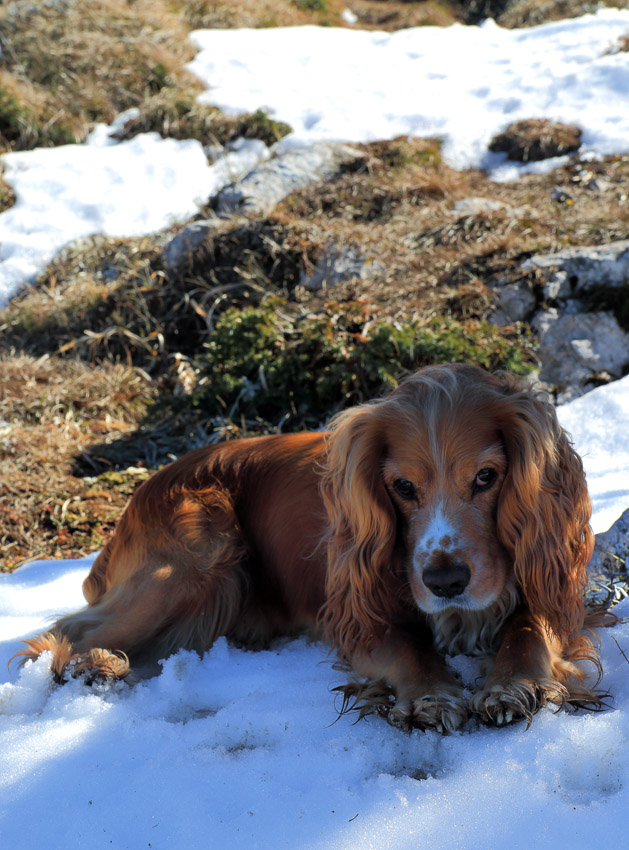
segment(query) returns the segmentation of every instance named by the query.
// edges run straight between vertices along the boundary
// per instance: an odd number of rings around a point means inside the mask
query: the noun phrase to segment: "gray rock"
[[[513,322],[527,320],[532,315],[537,303],[535,296],[529,288],[520,284],[510,284],[501,289],[499,296],[499,303],[500,307],[506,316]]]
[[[545,298],[549,300],[568,299],[572,293],[572,288],[569,280],[568,273],[564,270],[559,270],[551,275],[543,289]]]
[[[607,608],[620,598],[629,595],[629,509],[627,509],[611,527],[608,531],[596,535],[594,552],[587,569],[586,604],[594,608]]]
[[[312,291],[331,286],[340,282],[354,278],[365,280],[371,279],[374,275],[384,270],[383,264],[365,257],[360,251],[353,247],[342,248],[338,246],[328,245],[319,261],[310,275],[303,275],[300,281],[301,285]]]
[[[192,222],[185,227],[166,244],[162,257],[166,270],[171,273],[179,273],[185,270],[191,263],[195,255],[208,237],[214,235],[222,223],[217,219],[205,219]]]
[[[629,334],[622,330],[614,316],[608,312],[572,314],[560,314],[555,308],[538,313],[532,320],[532,327],[538,333],[540,346],[539,353],[542,365],[540,376],[542,381],[561,388],[571,385],[584,387],[592,375],[606,372],[614,378],[621,377],[624,367],[629,364]]]
[[[222,190],[218,197],[217,210],[219,215],[231,215],[235,213],[250,215],[266,215],[287,195],[314,182],[328,180],[335,176],[344,165],[363,156],[360,151],[347,145],[335,143],[321,143],[309,147],[290,150],[259,166],[252,171],[239,182]]]
[[[629,240],[621,240],[604,245],[592,247],[570,248],[553,254],[539,255],[526,260],[520,267],[524,270],[538,270],[554,272],[555,283],[547,283],[558,291],[554,297],[567,297],[568,292],[580,293],[598,285],[618,286],[629,280]],[[557,273],[562,273],[566,276],[557,277]],[[566,284],[570,287],[566,295]]]
[[[482,197],[472,196],[456,201],[453,206],[453,211],[465,216],[472,216],[481,213],[491,212],[499,210],[514,211],[511,206],[503,202]]]

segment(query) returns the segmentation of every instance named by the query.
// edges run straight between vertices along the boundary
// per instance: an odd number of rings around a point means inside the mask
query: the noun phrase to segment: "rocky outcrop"
[[[616,379],[622,376],[624,368],[629,362],[629,334],[622,330],[612,313],[562,313],[555,308],[537,313],[531,323],[539,338],[539,357],[541,361],[540,380],[553,385],[564,391],[560,400],[565,401],[594,387],[593,378],[604,380]],[[566,391],[570,388],[570,396]]]
[[[629,594],[629,509],[627,509],[611,527],[608,531],[596,535],[596,540],[593,555],[587,568],[587,584],[585,594],[587,607],[605,609]]]
[[[618,286],[629,280],[629,240],[622,240],[599,246],[571,248],[552,254],[539,255],[529,259],[522,264],[522,269],[526,271],[534,269],[548,273],[549,296],[555,298],[567,298],[576,296],[597,286]]]
[[[331,286],[338,283],[355,278],[366,280],[383,271],[383,264],[376,260],[366,257],[357,249],[353,247],[342,247],[329,245],[325,250],[316,266],[311,273],[302,277],[299,284],[312,291]]]
[[[629,239],[598,246],[571,248],[552,254],[537,255],[522,263],[521,270],[528,273],[535,271],[542,286],[533,287],[527,279],[511,284],[495,286],[499,304],[491,319],[500,326],[520,321],[529,321],[539,339],[540,379],[558,391],[558,401],[565,402],[592,389],[600,383],[620,378],[629,367],[629,335],[612,313],[605,310],[587,311],[586,304],[599,297],[596,292],[629,284]]]
[[[347,145],[334,143],[321,143],[309,147],[290,150],[255,168],[241,181],[226,188],[218,194],[217,211],[219,215],[231,215],[235,213],[247,215],[266,215],[289,194],[312,183],[331,179],[347,164],[364,156],[360,151]]]

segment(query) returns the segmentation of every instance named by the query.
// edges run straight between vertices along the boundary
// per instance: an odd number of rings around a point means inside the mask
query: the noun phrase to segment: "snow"
[[[85,144],[4,154],[4,179],[16,192],[17,202],[0,216],[0,307],[24,283],[33,279],[64,246],[78,239],[98,234],[113,237],[131,237],[149,234],[191,217],[207,199],[238,177],[242,176],[269,154],[266,146],[258,140],[241,140],[237,147],[210,166],[199,141],[163,139],[156,133],[141,134],[128,141],[114,144],[108,132],[116,130],[100,124]]]
[[[199,99],[233,113],[267,108],[276,118],[288,122],[295,130],[276,147],[276,151],[321,140],[367,141],[404,135],[435,136],[444,139],[444,156],[455,168],[486,167],[495,179],[512,179],[527,171],[555,168],[563,158],[522,166],[504,162],[505,154],[488,154],[490,137],[516,119],[545,117],[580,125],[584,130],[582,150],[594,156],[629,151],[629,64],[626,53],[608,53],[629,28],[629,10],[599,9],[596,14],[521,30],[504,30],[491,21],[480,27],[420,27],[392,33],[309,27],[200,31],[192,35],[199,52],[189,67],[208,87]],[[4,178],[17,194],[17,204],[0,215],[0,306],[25,283],[32,280],[61,248],[78,238],[99,233],[119,238],[148,234],[191,216],[203,202],[269,152],[250,141],[215,165],[208,165],[199,142],[161,139],[153,133],[113,145],[108,128],[99,125],[86,145],[4,154]],[[113,131],[126,119],[124,115],[115,122]]]
[[[19,669],[5,666],[22,638],[44,629],[58,615],[82,606],[81,585],[92,559],[35,563],[0,578],[0,832],[5,847],[20,850],[48,846],[51,834],[57,847],[126,850],[148,847],[174,850],[227,847],[231,850],[415,850],[419,847],[449,850],[549,849],[592,850],[604,833],[607,846],[625,847],[629,775],[629,677],[624,652],[629,654],[629,622],[602,631],[603,687],[614,696],[609,710],[599,713],[540,710],[528,732],[523,723],[506,728],[485,728],[472,719],[460,732],[444,737],[435,732],[402,733],[375,716],[356,723],[348,715],[338,718],[331,689],[343,680],[325,646],[302,639],[280,642],[271,651],[249,652],[231,647],[221,638],[203,658],[183,651],[163,662],[161,675],[132,687],[120,683],[88,687],[78,679],[60,687],[52,685],[46,656]],[[629,418],[629,376],[558,409],[584,459],[594,504],[594,526],[599,528],[629,505],[629,456],[626,423]],[[479,674],[476,662],[458,657],[451,661],[471,687]],[[615,609],[629,618],[629,599]]]
[[[629,64],[626,53],[607,53],[629,29],[629,10],[599,9],[596,14],[520,30],[506,30],[489,21],[479,27],[420,27],[389,33],[313,27],[194,32],[191,38],[200,51],[188,66],[208,88],[198,99],[233,113],[266,107],[274,117],[293,126],[294,133],[282,141],[281,147],[329,139],[364,142],[404,135],[444,138],[444,158],[456,168],[487,167],[496,169],[493,176],[502,179],[512,178],[523,170],[514,165],[499,169],[505,155],[487,155],[490,138],[513,121],[529,118],[547,118],[580,125],[584,129],[583,149],[603,155],[629,151]]]

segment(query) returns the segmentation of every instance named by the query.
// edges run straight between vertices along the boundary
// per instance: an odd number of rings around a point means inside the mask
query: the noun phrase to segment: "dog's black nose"
[[[447,566],[437,567],[427,567],[423,572],[423,579],[424,583],[435,596],[442,598],[452,598],[462,594],[469,583],[471,576],[471,572],[469,567],[466,563],[455,562]]]

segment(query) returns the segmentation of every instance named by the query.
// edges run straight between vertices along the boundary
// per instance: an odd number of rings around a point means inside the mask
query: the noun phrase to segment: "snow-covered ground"
[[[89,560],[34,563],[0,579],[0,828],[3,847],[25,850],[53,845],[68,850],[88,848],[191,850],[210,848],[277,850],[467,850],[592,849],[605,837],[606,847],[626,847],[629,794],[629,664],[629,623],[602,633],[603,687],[613,695],[612,709],[603,713],[539,711],[528,732],[522,723],[509,728],[484,728],[473,720],[461,731],[444,738],[435,732],[404,734],[375,716],[354,724],[352,716],[337,717],[331,688],[342,680],[324,646],[297,639],[265,652],[238,651],[221,639],[203,659],[183,651],[164,662],[162,674],[142,684],[88,687],[76,680],[60,688],[51,684],[47,658],[7,672],[6,664],[22,638],[42,629],[59,613],[82,606],[80,585],[90,565]],[[594,505],[594,526],[601,531],[629,505],[629,377],[593,391],[558,411],[584,458]],[[478,669],[465,658],[452,663],[473,680]],[[615,609],[629,616],[629,599]]]
[[[200,99],[233,112],[265,108],[295,129],[277,149],[325,139],[340,139],[357,142],[390,138],[403,134],[443,137],[445,158],[456,167],[485,166],[496,179],[511,179],[526,170],[554,167],[559,160],[526,166],[504,165],[504,154],[488,154],[487,145],[494,133],[519,118],[543,117],[576,123],[583,128],[583,149],[595,155],[629,151],[629,63],[626,53],[608,53],[629,28],[629,10],[601,9],[596,14],[522,30],[505,30],[490,22],[480,27],[414,28],[392,34],[317,27],[195,32],[194,39],[200,50],[190,67],[208,87]],[[87,145],[3,155],[4,178],[16,192],[17,204],[0,216],[0,305],[41,270],[58,250],[76,238],[99,233],[120,237],[147,234],[190,216],[206,199],[251,166],[261,151],[248,145],[217,165],[208,166],[198,142],[163,140],[151,133],[116,145],[100,127]]]
[[[149,234],[191,217],[206,200],[232,181],[242,176],[269,154],[266,146],[258,140],[241,140],[235,149],[210,166],[199,141],[163,139],[156,133],[141,134],[128,141],[116,144],[108,133],[116,130],[100,124],[85,144],[6,154],[2,157],[5,181],[14,188],[18,201],[0,216],[0,307],[16,291],[40,272],[62,247],[77,239],[98,234],[113,237],[131,237]]]
[[[583,148],[605,154],[629,150],[629,64],[626,54],[607,53],[629,29],[629,10],[600,9],[596,14],[520,30],[501,29],[491,20],[480,26],[423,27],[388,33],[306,27],[256,30],[198,31],[191,38],[201,50],[189,66],[208,88],[199,100],[229,110],[250,111],[262,106],[295,129],[282,145],[309,143],[316,140],[369,141],[403,135],[444,138],[444,157],[456,168],[498,164],[503,155],[487,158],[487,144],[495,133],[517,119],[545,117],[577,124],[584,129]]]

